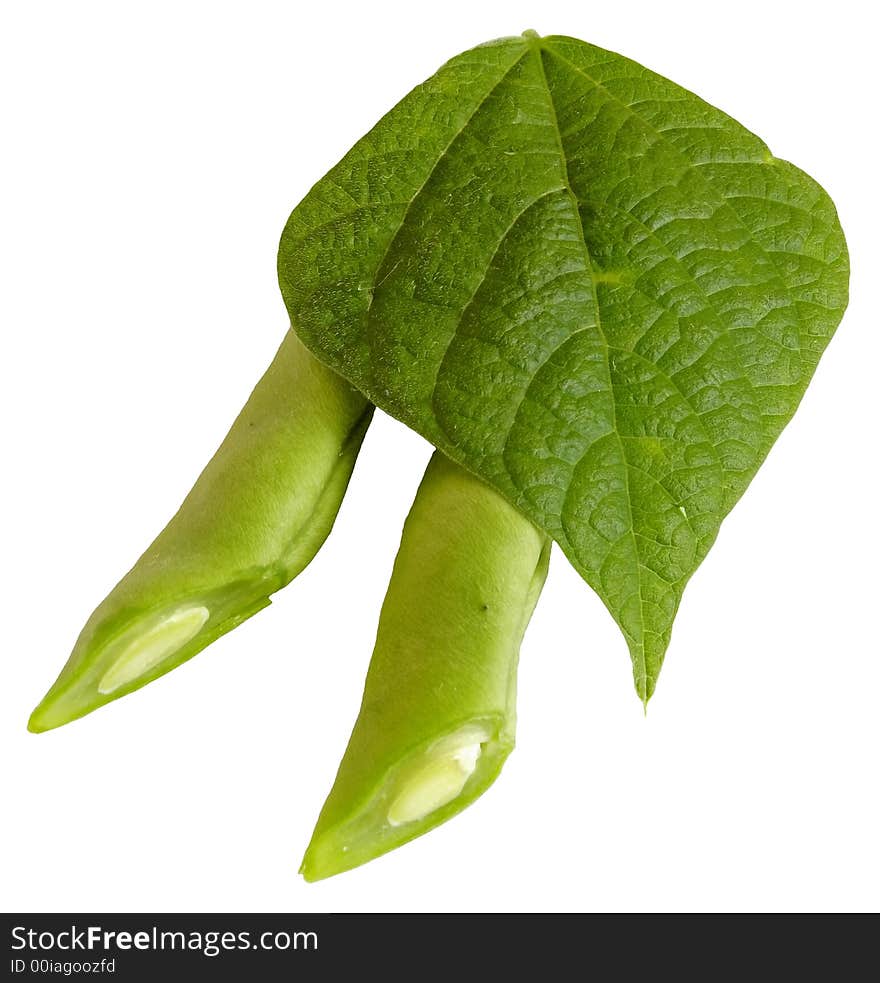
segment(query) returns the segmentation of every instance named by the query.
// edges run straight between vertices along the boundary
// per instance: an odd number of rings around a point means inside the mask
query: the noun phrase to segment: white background
[[[878,780],[877,500],[878,278],[874,31],[864,18],[870,4],[621,2],[263,3],[5,3],[0,24],[2,413],[2,872],[0,902],[5,911],[851,910],[878,908]],[[266,611],[172,674],[73,725],[36,737],[25,732],[27,715],[60,668],[86,616],[174,511],[272,355],[287,325],[274,271],[277,238],[289,211],[320,176],[402,95],[460,49],[527,28],[578,36],[640,60],[725,109],[818,179],[835,198],[853,255],[852,303],[803,404],[687,590],[661,681],[646,718],[633,690],[625,644],[607,612],[558,553],[521,653],[518,748],[494,787],[469,810],[432,834],[354,872],[311,886],[297,876],[298,862],[349,735],[402,522],[430,451],[424,441],[380,413],[370,431],[335,530],[313,565]]]

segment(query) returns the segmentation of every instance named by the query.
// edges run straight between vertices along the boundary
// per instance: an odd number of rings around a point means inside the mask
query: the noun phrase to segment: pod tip
[[[31,713],[27,723],[27,730],[31,733],[43,733],[60,725],[56,722],[53,722],[47,717],[44,698]]]

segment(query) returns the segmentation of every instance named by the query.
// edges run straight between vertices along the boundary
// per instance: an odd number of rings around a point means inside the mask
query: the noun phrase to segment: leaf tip
[[[635,688],[639,699],[642,704],[645,716],[647,716],[647,711],[648,705],[655,691],[656,685],[656,676],[649,675],[637,675],[635,679]]]

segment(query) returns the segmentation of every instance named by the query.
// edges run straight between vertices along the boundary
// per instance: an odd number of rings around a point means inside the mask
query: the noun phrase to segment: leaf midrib
[[[604,328],[596,287],[594,270],[582,223],[578,198],[573,189],[568,168],[568,160],[565,151],[552,92],[545,71],[543,57],[543,46],[540,39],[530,39],[530,49],[536,61],[547,99],[550,118],[560,157],[566,192],[569,196],[579,231],[590,281],[590,286],[595,314],[595,324],[603,345],[605,357],[604,362],[610,396],[614,438],[617,444],[623,465],[624,482],[629,536],[637,565],[636,582],[638,594],[641,637],[634,641],[638,648],[637,656],[630,646],[632,661],[637,660],[640,674],[637,684],[639,695],[646,705],[647,701],[648,670],[645,649],[645,628],[646,624],[641,570],[646,569],[641,557],[635,532],[628,464],[626,453],[620,435],[613,381],[610,366],[610,347]],[[621,629],[629,636],[628,631],[620,624]],[[566,491],[567,498],[571,486]]]
[[[582,76],[630,115],[638,119],[663,145],[672,154],[689,169],[694,165],[665,137],[664,132],[658,129],[594,77],[553,48],[548,42],[541,48],[577,74]],[[724,320],[715,302],[682,261],[683,257],[677,256],[658,234],[658,229],[648,225],[631,210],[605,201],[602,206],[624,215],[644,229],[650,238],[675,262],[676,266],[704,299],[707,309],[711,310],[727,337],[730,329],[724,328]],[[756,464],[751,473],[756,471],[767,452],[768,438],[764,422],[765,416],[755,392],[756,388],[747,375],[738,350],[734,344],[728,354],[736,360],[739,369],[738,380],[747,386],[753,397],[754,406],[761,417],[762,445],[754,449]],[[723,506],[717,514],[718,525],[744,490],[736,487],[734,477],[718,458],[722,472],[722,479],[727,507]],[[766,256],[768,252],[759,244],[733,207],[728,205],[726,196],[721,196],[719,202],[710,185],[700,177],[700,181],[707,198],[718,201],[718,207],[729,207],[751,243]],[[701,415],[686,394],[671,375],[664,372],[665,376],[702,423]],[[770,259],[778,282],[789,301],[788,306],[801,321],[796,307],[779,274],[777,264]],[[799,345],[796,350],[799,358],[804,358],[798,330]],[[778,343],[758,329],[757,324],[753,328],[774,344]],[[717,456],[717,449],[713,441],[709,440]],[[677,371],[682,371],[690,365],[682,365]],[[580,200],[572,189],[575,198],[580,204]],[[649,300],[654,301],[650,295],[645,295]],[[642,292],[635,283],[634,288]]]

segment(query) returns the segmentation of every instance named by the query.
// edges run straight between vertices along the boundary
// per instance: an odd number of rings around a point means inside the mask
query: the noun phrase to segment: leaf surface
[[[773,155],[757,136],[696,96],[626,58],[571,38],[523,36],[489,43],[456,57],[402,100],[309,193],[287,222],[279,250],[279,280],[294,328],[309,347],[374,402],[493,486],[554,539],[607,606],[628,641],[638,694],[647,701],[654,689],[683,589],[801,398],[847,303],[848,264],[845,243],[831,199],[809,176]]]

